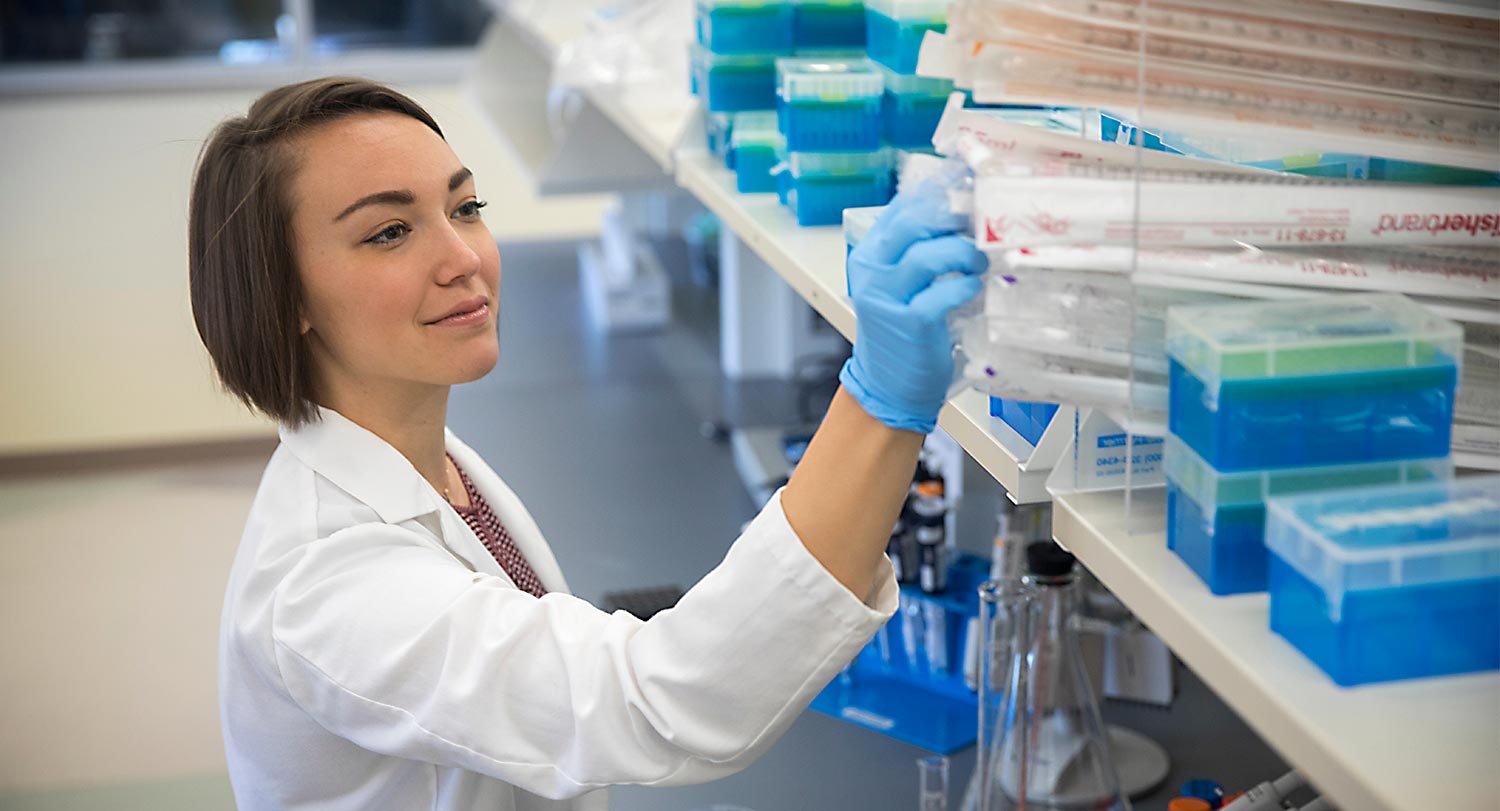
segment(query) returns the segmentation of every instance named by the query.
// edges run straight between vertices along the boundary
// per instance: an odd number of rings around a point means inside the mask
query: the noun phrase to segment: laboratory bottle
[[[1095,695],[1085,668],[1074,622],[1077,599],[1073,556],[1049,541],[1030,544],[1027,549],[1028,575],[1021,581],[1025,589],[1010,612],[1007,674],[994,706],[975,811],[1052,811],[1064,809],[1088,809],[1092,811],[1129,811],[1129,800],[1121,793]]]
[[[1021,574],[1025,543],[1024,537],[1021,533],[1021,522],[1017,520],[1018,510],[1017,506],[1011,502],[1008,496],[1002,493],[999,497],[996,519],[996,530],[992,543],[989,579],[994,580],[1013,580],[1019,578]]]
[[[908,510],[904,508],[893,527],[887,546],[887,555],[891,562],[897,580],[901,583],[915,583],[917,579],[917,566],[915,550],[910,538],[906,518]]]
[[[947,506],[939,487],[930,482],[924,482],[918,486],[918,494],[912,510],[912,534],[916,544],[918,559],[918,579],[921,590],[930,594],[943,592],[946,588],[946,528]]]

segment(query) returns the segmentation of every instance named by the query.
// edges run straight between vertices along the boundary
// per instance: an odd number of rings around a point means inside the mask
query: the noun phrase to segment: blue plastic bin
[[[792,152],[786,153],[779,183],[784,194],[783,202],[794,214],[800,226],[839,225],[843,221],[843,209],[883,205],[889,202],[894,192],[892,157],[890,149],[883,148],[875,151],[846,153]]]
[[[793,47],[793,6],[791,2],[768,2],[764,0],[698,0],[695,4],[695,26],[697,42],[716,54],[787,54]]]
[[[1167,544],[1206,584],[1214,594],[1225,595],[1267,590],[1268,553],[1264,542],[1266,498],[1278,495],[1407,482],[1427,482],[1447,479],[1452,469],[1448,457],[1357,465],[1286,468],[1228,473],[1216,471],[1180,439],[1170,435],[1166,438],[1164,463],[1167,482]]]
[[[1172,307],[1167,318],[1167,350],[1170,360],[1169,429],[1220,472],[1445,456],[1449,448],[1461,331],[1457,325],[1436,317],[1400,294],[1364,294],[1242,304]]]
[[[699,93],[708,111],[729,113],[753,110],[773,109],[776,105],[776,55],[757,54],[723,55],[713,53],[695,44],[692,55],[692,69],[697,75]]]
[[[906,656],[903,632],[903,614],[900,610],[870,644],[855,658],[846,677],[838,677],[811,702],[811,709],[933,752],[952,753],[976,742],[977,693],[966,684],[963,675],[969,622],[979,615],[977,588],[989,575],[989,561],[966,553],[948,569],[948,588],[943,594],[931,595],[909,586],[902,586],[903,602],[918,607],[922,623],[934,615],[928,607],[941,609],[947,661],[945,668],[937,669],[920,645],[914,668]]]
[[[946,32],[947,0],[865,0],[866,16],[866,48],[870,57],[900,74],[915,74],[922,39],[927,31]]]
[[[777,59],[777,106],[781,131],[786,136],[788,149],[793,152],[846,152],[875,150],[881,146],[881,106],[883,91],[882,76],[868,59],[829,60],[831,59]]]
[[[1411,484],[1269,499],[1266,542],[1270,552],[1270,626],[1328,674],[1337,684],[1348,685],[1500,669],[1500,476],[1488,476],[1417,485]]]
[[[811,48],[816,49],[831,48],[864,49],[866,40],[864,0],[797,0],[794,7],[793,36],[794,47],[798,49]]]
[[[776,192],[776,179],[772,171],[779,161],[778,152],[784,151],[784,138],[779,131],[776,112],[767,110],[737,113],[734,117],[733,131],[731,139],[733,159],[737,190],[742,193]]]

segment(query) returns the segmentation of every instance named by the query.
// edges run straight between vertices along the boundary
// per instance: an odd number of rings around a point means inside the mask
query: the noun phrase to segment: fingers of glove
[[[917,242],[908,249],[897,264],[897,272],[881,285],[890,295],[904,302],[909,301],[943,275],[955,273],[971,276],[981,274],[988,266],[988,258],[968,239],[955,234]]]
[[[872,227],[869,234],[855,249],[873,262],[892,265],[917,241],[955,233],[962,229],[962,220],[949,210],[945,199],[935,195],[898,194]]]
[[[983,280],[977,276],[950,276],[938,280],[914,296],[909,306],[913,311],[929,318],[937,319],[945,317],[950,312],[975,297],[983,289]]]

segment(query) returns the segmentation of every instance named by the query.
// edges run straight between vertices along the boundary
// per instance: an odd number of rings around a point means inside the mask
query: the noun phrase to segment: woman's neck
[[[445,429],[449,386],[438,386],[423,386],[415,390],[405,387],[399,392],[374,390],[369,386],[361,386],[358,392],[344,390],[339,386],[324,386],[320,392],[320,402],[388,443],[404,456],[424,478],[441,494],[449,484],[445,445]]]

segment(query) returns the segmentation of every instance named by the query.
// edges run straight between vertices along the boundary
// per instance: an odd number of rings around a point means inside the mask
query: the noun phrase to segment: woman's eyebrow
[[[449,181],[448,188],[450,192],[456,190],[468,179],[472,176],[471,170],[466,167],[461,167],[458,171],[453,174]]]
[[[388,190],[371,194],[361,198],[350,205],[334,218],[333,222],[338,222],[359,209],[369,205],[379,204],[410,205],[415,202],[415,195],[409,190]],[[468,167],[462,167],[449,178],[448,187],[450,192],[457,189],[473,175]]]
[[[336,223],[359,209],[369,205],[379,204],[410,205],[415,202],[415,195],[410,190],[389,190],[368,195],[354,202],[332,220]]]

